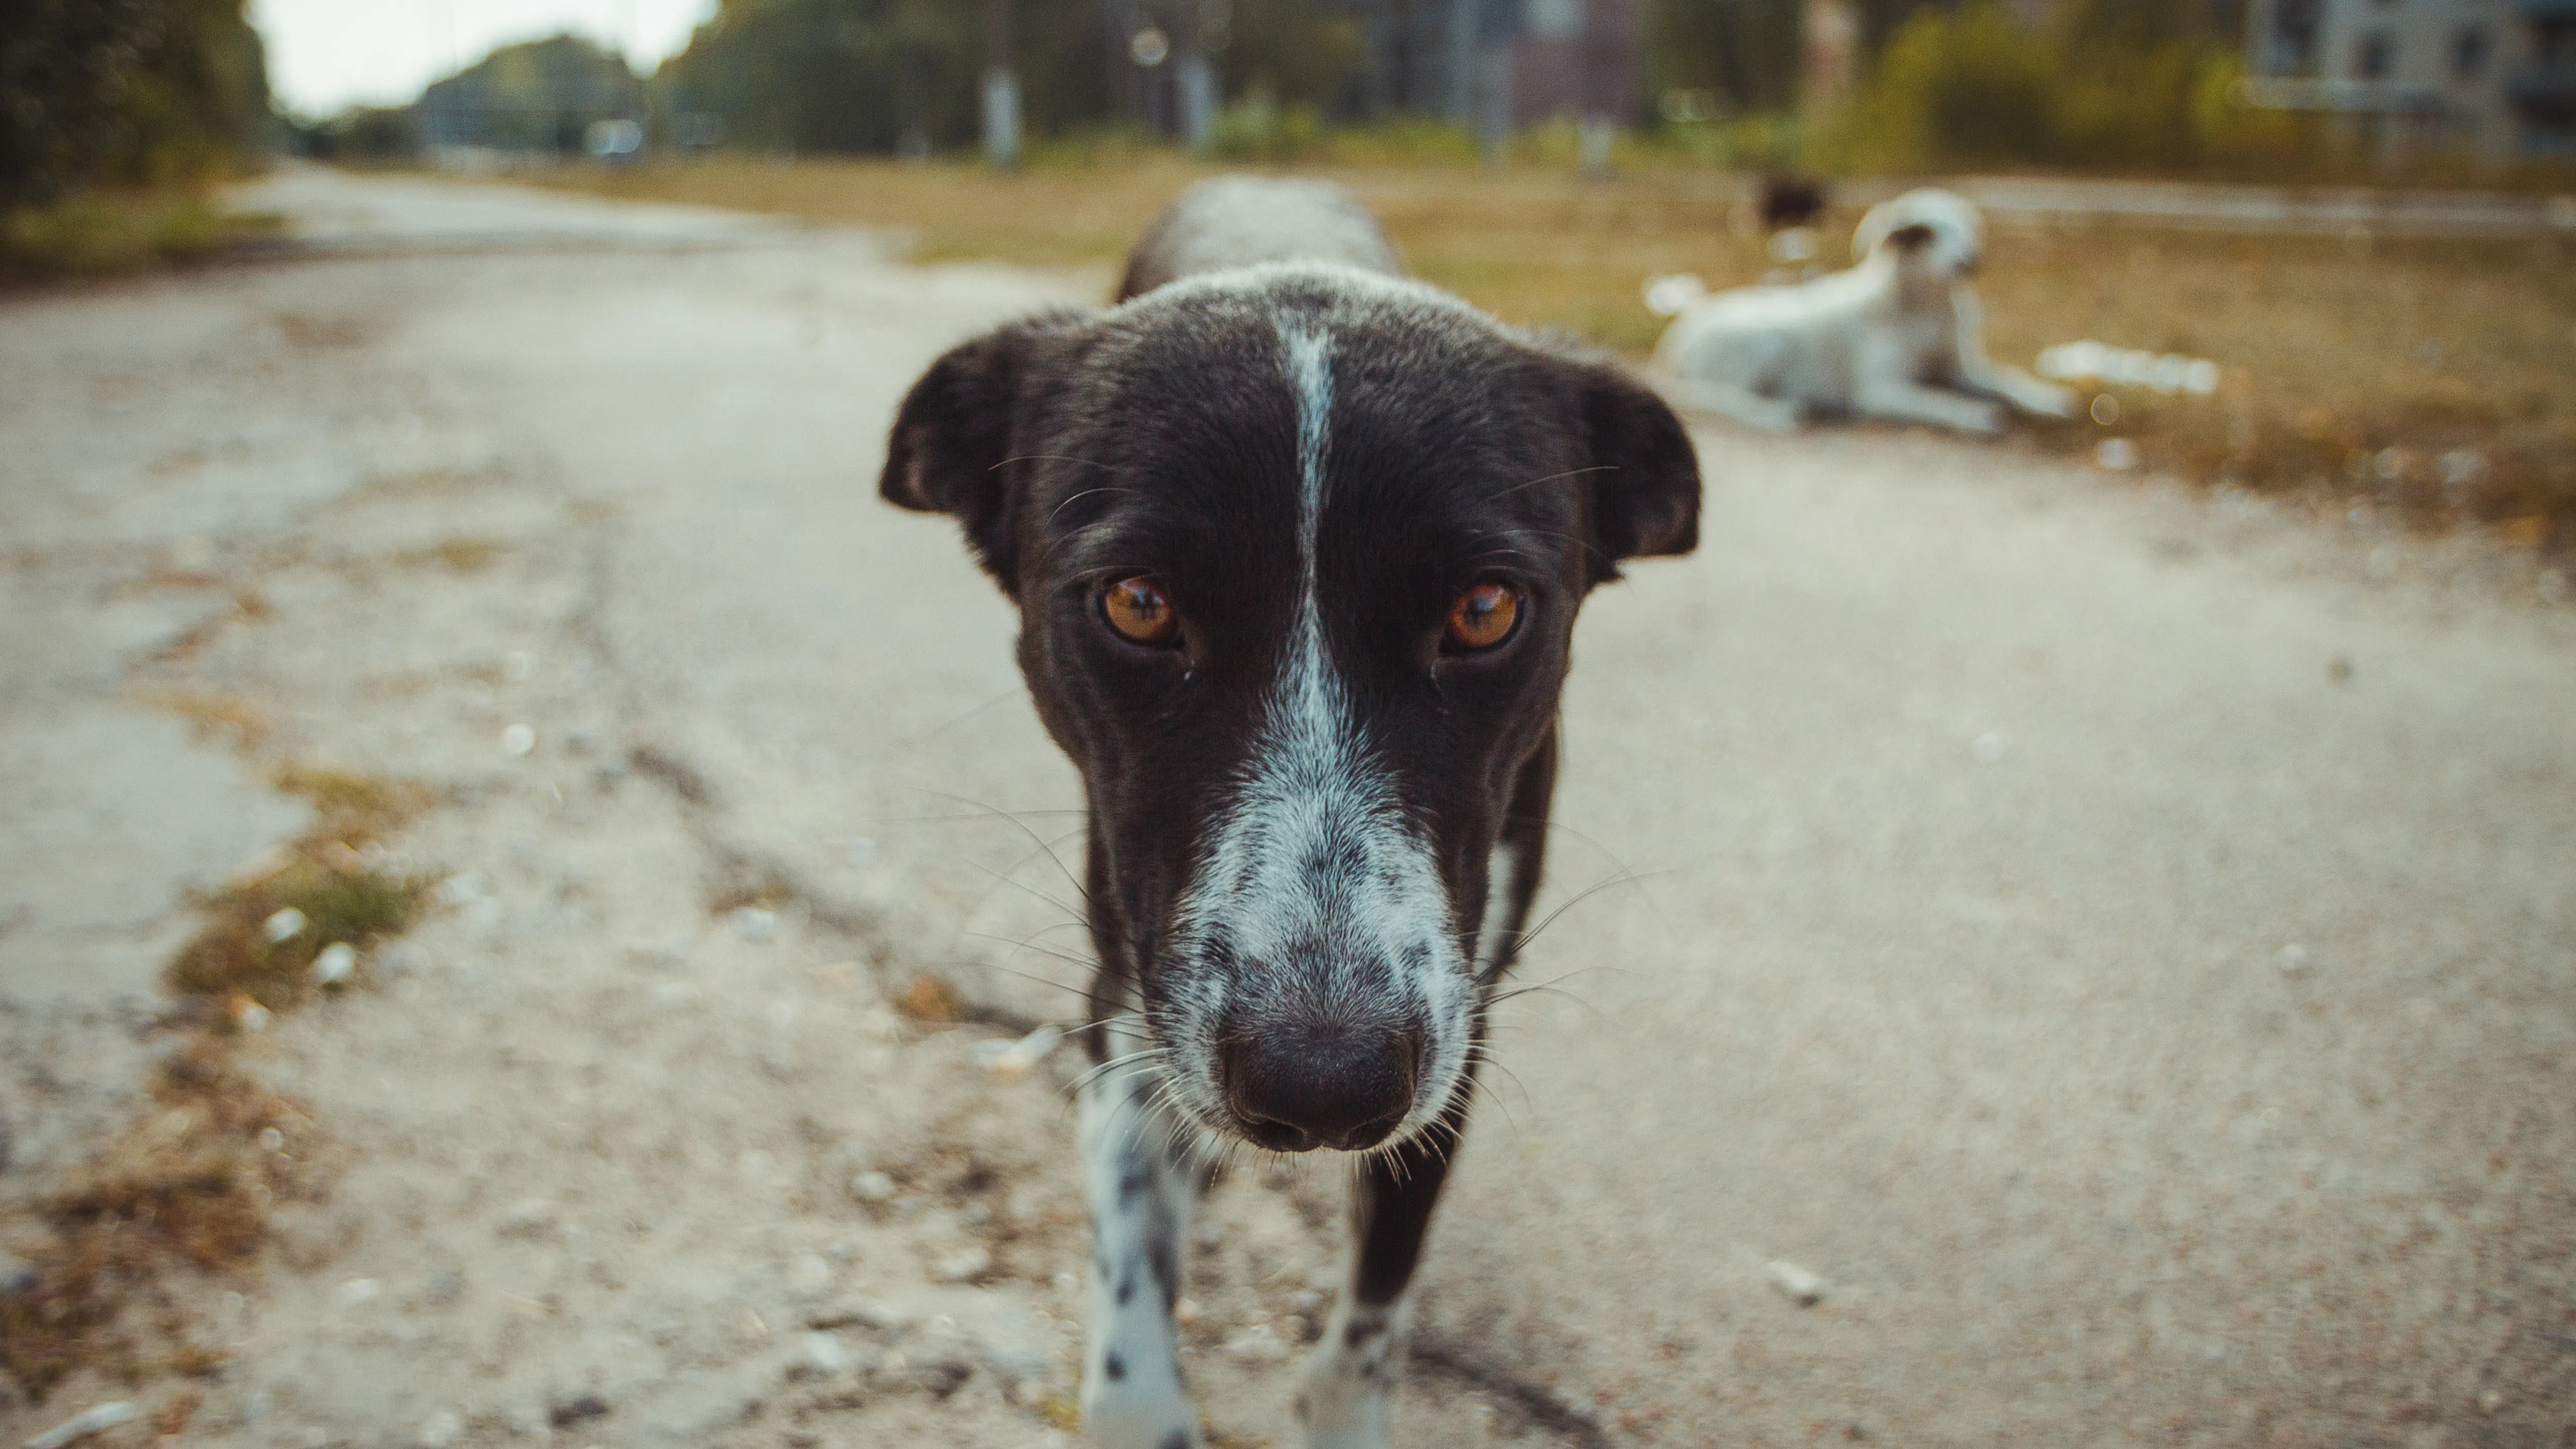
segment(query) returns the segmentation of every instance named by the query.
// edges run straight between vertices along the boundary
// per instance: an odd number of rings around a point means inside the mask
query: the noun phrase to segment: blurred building
[[[1347,90],[1330,109],[1354,119],[1377,120],[1407,114],[1443,117],[1471,127],[1523,126],[1561,117],[1632,122],[1639,107],[1639,0],[1329,0],[1325,8],[1355,23],[1363,52]],[[1106,0],[1112,91],[1126,113],[1167,134],[1185,131],[1187,61],[1197,39],[1210,51],[1223,47],[1231,7],[1227,0]]]
[[[1802,107],[1810,117],[1828,117],[1836,111],[1856,76],[1862,37],[1861,19],[1847,0],[1805,0],[1801,15],[1801,44],[1802,70],[1799,94]]]
[[[2247,19],[2247,99],[2258,105],[2341,114],[2371,128],[2390,157],[2422,145],[2471,145],[2492,166],[2522,159],[2576,155],[2576,0],[2252,0]]]
[[[564,155],[594,148],[604,125],[631,127],[644,115],[644,87],[621,55],[579,37],[564,35],[500,49],[468,69],[428,87],[414,109],[421,146],[435,157],[452,157],[460,153]]]
[[[1638,92],[1638,0],[1520,0],[1508,35],[1509,115],[1516,126],[1561,117],[1608,119],[1622,123],[1632,120]]]

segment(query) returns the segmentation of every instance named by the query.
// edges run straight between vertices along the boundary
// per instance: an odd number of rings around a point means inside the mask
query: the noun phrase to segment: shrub
[[[243,18],[243,0],[11,0],[0,8],[0,189],[0,206],[41,204],[89,187],[120,184],[161,184],[201,178],[223,170],[262,140],[270,123],[263,54],[259,40]]]
[[[2248,108],[2237,97],[2242,64],[2227,34],[2192,23],[2187,7],[2103,1],[2070,6],[2051,31],[2017,25],[1989,0],[1957,10],[1922,9],[1894,32],[1871,75],[1831,124],[1817,147],[1818,164],[1845,171],[1920,171],[1962,167],[2057,166],[2107,170],[2321,176],[2350,174],[2360,159],[2346,154],[2319,118]]]
[[[39,276],[97,277],[138,270],[155,264],[201,258],[246,235],[275,227],[275,217],[227,214],[195,195],[90,193],[45,205],[20,207],[0,215],[0,272]]]
[[[1245,98],[1224,108],[1213,121],[1210,153],[1221,160],[1276,164],[1313,157],[1324,149],[1326,135],[1321,113],[1309,104],[1280,105],[1268,85],[1256,85]]]
[[[2044,163],[2059,160],[2067,106],[2053,56],[2044,39],[2014,24],[1991,4],[1981,3],[1955,16],[1928,9],[1900,28],[1889,42],[1868,85],[1857,91],[1827,140],[1827,159],[1846,168],[1899,171],[1957,164]]]

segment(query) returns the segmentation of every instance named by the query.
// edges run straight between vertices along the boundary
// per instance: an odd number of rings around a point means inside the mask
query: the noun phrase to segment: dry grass
[[[902,1014],[915,1022],[930,1026],[952,1026],[962,1019],[963,1004],[954,988],[935,976],[924,974],[916,976],[896,1005]]]
[[[266,599],[256,589],[234,589],[231,609],[207,618],[181,633],[155,654],[155,661],[161,663],[181,663],[193,658],[227,629],[238,624],[256,623],[269,615],[270,609]],[[192,586],[187,580],[197,576],[179,575],[180,587]]]
[[[430,789],[413,781],[387,781],[370,775],[324,768],[290,764],[279,767],[271,780],[281,791],[305,797],[321,816],[312,840],[353,848],[378,841],[409,823],[436,802]]]
[[[2126,226],[2066,230],[1999,225],[1982,285],[1998,357],[2027,364],[2043,346],[2080,339],[2215,358],[2227,369],[2220,397],[2191,401],[2119,389],[2120,422],[2032,430],[2040,446],[2083,455],[2114,434],[2133,440],[2142,463],[2200,482],[2344,501],[2357,494],[2422,527],[2491,523],[2506,542],[2576,549],[2576,274],[2566,242],[2379,241],[2234,237]],[[1420,275],[1517,324],[1563,329],[1600,346],[1641,356],[1661,326],[1641,305],[1642,279],[1659,272],[1695,271],[1716,287],[1758,280],[1768,268],[1761,240],[1739,230],[1740,177],[1673,166],[1642,167],[1609,184],[1584,184],[1561,168],[1521,167],[1496,176],[1459,166],[1320,167],[1365,197]],[[1206,169],[1150,153],[1117,166],[1070,166],[999,177],[972,167],[841,161],[718,160],[613,173],[571,169],[538,180],[610,195],[751,209],[902,231],[916,260],[1112,266],[1151,214]],[[1828,220],[1827,261],[1856,218],[1846,212]]]
[[[201,740],[223,740],[242,750],[254,749],[265,741],[272,724],[269,712],[255,701],[236,694],[183,688],[156,688],[137,691],[136,699],[147,707],[178,716],[189,723],[192,733]]]
[[[508,552],[507,546],[494,540],[478,537],[456,537],[396,553],[383,560],[385,566],[408,569],[441,568],[454,573],[474,573],[487,569]]]
[[[154,1372],[208,1373],[221,1365],[223,1354],[193,1341],[191,1319],[161,1276],[174,1264],[205,1270],[236,1270],[253,1261],[265,1239],[271,1207],[318,1190],[319,1134],[301,1110],[233,1069],[218,1044],[201,1037],[168,1057],[152,1090],[157,1109],[40,1206],[49,1237],[34,1256],[35,1280],[28,1290],[0,1297],[0,1368],[38,1399],[76,1369],[92,1368],[129,1381]]]

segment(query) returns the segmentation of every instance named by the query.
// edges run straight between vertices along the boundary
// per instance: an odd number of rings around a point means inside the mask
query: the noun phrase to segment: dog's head
[[[1424,286],[1334,267],[1277,265],[1180,281],[1107,312],[1057,314],[1006,327],[950,351],[916,385],[899,410],[881,490],[897,505],[952,514],[1022,615],[1020,661],[1044,723],[1081,770],[1090,806],[1091,928],[1104,963],[1146,1025],[1170,1102],[1202,1129],[1276,1150],[1364,1149],[1405,1138],[1436,1121],[1462,1082],[1480,1014],[1476,959],[1497,845],[1523,781],[1551,771],[1554,726],[1577,605],[1627,557],[1685,552],[1695,545],[1700,484],[1690,442],[1667,407],[1615,367],[1511,330]]]
[[[1872,208],[1863,218],[1852,240],[1856,262],[1886,250],[1901,266],[1945,283],[1965,278],[1976,270],[1982,254],[1981,221],[1974,205],[1956,194],[1936,188],[1918,188]]]

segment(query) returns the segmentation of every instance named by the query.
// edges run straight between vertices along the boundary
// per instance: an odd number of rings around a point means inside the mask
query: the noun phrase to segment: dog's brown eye
[[[1517,620],[1519,604],[1517,592],[1506,584],[1487,582],[1476,585],[1461,595],[1454,605],[1447,622],[1445,644],[1454,651],[1478,651],[1493,648],[1511,636]]]
[[[1177,617],[1157,580],[1149,576],[1135,576],[1110,584],[1103,597],[1103,614],[1112,628],[1123,637],[1138,644],[1161,644],[1173,641],[1178,631]]]

